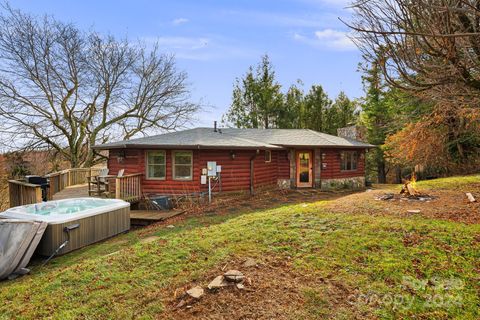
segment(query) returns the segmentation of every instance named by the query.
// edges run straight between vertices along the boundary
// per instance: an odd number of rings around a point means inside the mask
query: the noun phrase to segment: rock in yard
[[[228,281],[238,283],[243,281],[245,277],[242,272],[241,272],[237,270],[229,270],[224,274],[224,278]]]
[[[237,283],[236,286],[238,289],[245,289],[245,286],[241,283]]]
[[[186,304],[185,300],[181,300],[176,306],[176,308],[181,308]]]
[[[188,290],[186,293],[193,298],[198,299],[204,295],[204,289],[198,286],[195,287]]]
[[[386,194],[379,196],[376,197],[375,200],[381,200],[383,201],[390,200],[394,199],[394,194],[390,193],[389,193],[387,194]]]
[[[173,228],[176,226],[172,225],[167,225],[166,228]]]
[[[409,210],[406,212],[411,213],[419,213],[422,211],[420,210]]]
[[[247,268],[257,266],[257,264],[255,260],[251,258],[247,258],[243,264],[243,267]]]
[[[229,285],[229,283],[225,281],[224,276],[220,275],[221,276],[217,276],[214,280],[209,283],[208,288],[209,289],[211,290],[220,288],[225,287]]]

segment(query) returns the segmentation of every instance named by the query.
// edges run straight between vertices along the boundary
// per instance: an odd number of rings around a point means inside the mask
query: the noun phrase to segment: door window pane
[[[309,183],[310,181],[310,154],[308,153],[299,153],[299,181],[301,183]]]

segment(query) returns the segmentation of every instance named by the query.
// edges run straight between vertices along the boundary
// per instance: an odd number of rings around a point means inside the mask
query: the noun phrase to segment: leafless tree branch
[[[111,36],[104,36],[94,33],[84,33],[72,25],[61,22],[49,16],[41,18],[30,16],[5,4],[0,19],[0,130],[3,143],[13,148],[23,147],[53,148],[70,162],[71,166],[92,165],[99,156],[90,146],[106,142],[112,138],[128,138],[148,130],[173,130],[184,125],[198,109],[198,105],[190,102],[186,73],[177,70],[173,56],[162,54],[157,46],[148,51],[142,44],[133,44],[126,40],[118,40]]]

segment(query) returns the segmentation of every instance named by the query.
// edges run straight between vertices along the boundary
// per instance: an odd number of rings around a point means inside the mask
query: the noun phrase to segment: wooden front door
[[[307,187],[313,187],[313,173],[312,175],[313,162],[312,151],[297,151],[296,156],[296,183],[298,188]]]

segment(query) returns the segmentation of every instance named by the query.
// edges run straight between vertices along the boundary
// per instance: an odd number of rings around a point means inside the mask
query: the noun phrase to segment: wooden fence
[[[8,180],[9,190],[9,199],[10,207],[12,207],[42,202],[42,191],[40,185],[30,184],[22,181],[12,180]]]

